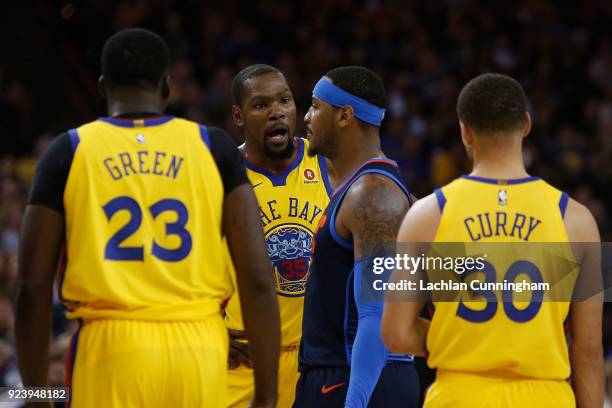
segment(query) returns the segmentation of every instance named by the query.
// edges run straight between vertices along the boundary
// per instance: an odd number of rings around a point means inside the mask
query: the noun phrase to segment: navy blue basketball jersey
[[[351,351],[357,330],[358,318],[357,306],[355,302],[353,282],[355,260],[354,255],[353,244],[340,236],[335,229],[335,217],[345,195],[355,181],[365,174],[376,173],[389,177],[403,190],[411,201],[409,192],[403,181],[397,164],[392,160],[376,158],[365,162],[337,188],[319,222],[314,242],[315,247],[305,297],[302,333],[299,355],[300,371],[309,367],[350,367]],[[389,354],[388,360],[412,361],[412,357],[404,355]]]

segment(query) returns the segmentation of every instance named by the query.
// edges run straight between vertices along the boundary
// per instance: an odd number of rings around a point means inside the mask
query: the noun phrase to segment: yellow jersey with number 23
[[[153,119],[119,119],[103,118],[69,131],[74,155],[64,192],[67,263],[60,287],[60,296],[69,308],[69,317],[91,319],[107,317],[146,320],[200,320],[219,313],[222,304],[231,295],[232,287],[227,272],[227,259],[221,231],[222,211],[224,192],[221,176],[210,150],[207,128],[190,121],[167,116]]]

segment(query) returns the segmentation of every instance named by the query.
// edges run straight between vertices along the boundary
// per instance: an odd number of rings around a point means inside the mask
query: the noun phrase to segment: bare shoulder
[[[365,201],[374,203],[379,202],[379,205],[384,205],[384,199],[389,198],[393,203],[402,202],[408,203],[407,197],[403,190],[399,187],[395,181],[384,175],[375,173],[370,173],[362,176],[352,185],[345,196],[345,200],[352,202]]]
[[[570,198],[569,200],[564,218],[564,222],[570,242],[599,242],[600,238],[596,220],[589,209],[574,199]]]
[[[401,225],[397,238],[398,242],[432,242],[435,236],[440,222],[441,214],[441,209],[437,198],[433,193],[419,200],[410,208]]]
[[[384,175],[376,174],[366,174],[361,177],[351,186],[344,199],[342,207],[344,225],[350,230],[354,237],[362,241],[374,242],[389,241],[394,241],[401,221],[409,207],[409,201],[403,190],[392,180]]]

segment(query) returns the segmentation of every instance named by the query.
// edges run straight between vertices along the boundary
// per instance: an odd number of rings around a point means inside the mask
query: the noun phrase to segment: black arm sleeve
[[[72,162],[73,155],[71,143],[68,133],[62,133],[51,142],[38,162],[29,199],[27,204],[32,204],[45,206],[64,214],[63,197],[66,183]]]
[[[208,128],[208,132],[210,143],[210,149],[222,177],[225,195],[229,193],[235,188],[241,185],[249,182],[246,173],[243,159],[233,139],[225,132],[221,129],[212,127]]]

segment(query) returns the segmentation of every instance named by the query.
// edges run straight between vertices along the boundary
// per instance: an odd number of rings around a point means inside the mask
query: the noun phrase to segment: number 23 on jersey
[[[184,203],[176,199],[168,198],[160,200],[145,208],[144,215],[142,206],[129,196],[119,196],[107,202],[103,207],[104,214],[109,222],[118,212],[127,211],[130,218],[106,243],[104,255],[106,260],[125,261],[144,261],[144,245],[134,246],[123,246],[123,242],[136,233],[141,226],[144,217],[152,217],[154,222],[161,214],[168,212],[176,214],[176,221],[165,223],[165,232],[166,236],[176,235],[180,240],[180,245],[176,248],[167,248],[159,244],[153,236],[151,255],[163,261],[172,262],[179,262],[188,256],[192,248],[192,236],[185,227],[189,218],[188,211]]]

